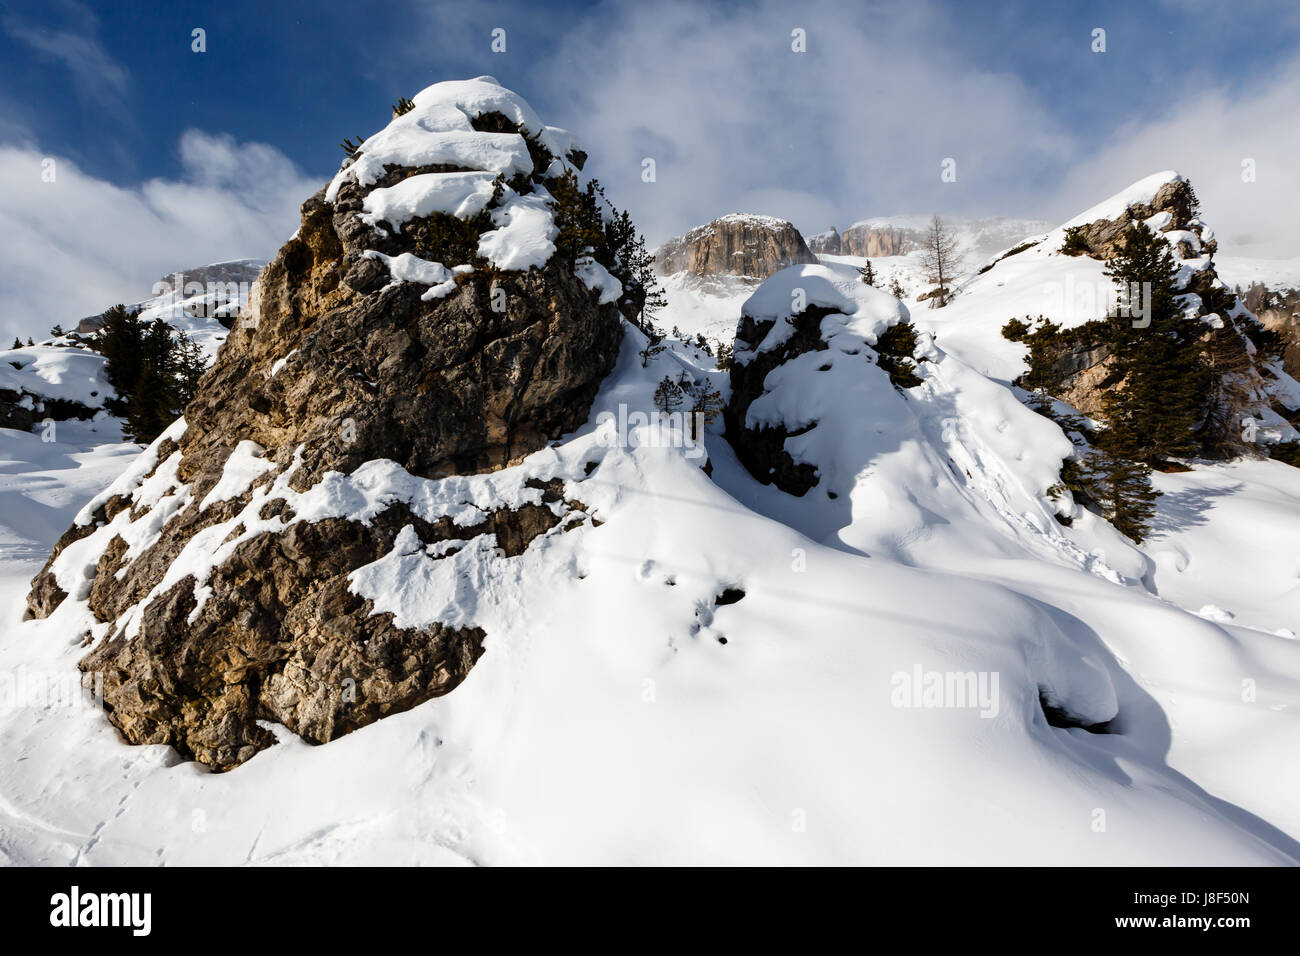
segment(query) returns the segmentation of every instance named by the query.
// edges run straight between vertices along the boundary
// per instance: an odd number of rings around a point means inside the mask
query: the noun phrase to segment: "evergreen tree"
[[[1112,369],[1121,383],[1107,392],[1102,403],[1108,426],[1101,443],[1111,452],[1134,461],[1156,466],[1171,458],[1191,456],[1196,451],[1195,431],[1207,385],[1196,342],[1180,322],[1181,312],[1176,299],[1178,267],[1166,242],[1140,222],[1128,231],[1115,257],[1107,263],[1106,275],[1120,283],[1120,313],[1108,324],[1114,362]],[[1145,299],[1146,312],[1138,328],[1133,326],[1142,304]]]
[[[16,337],[12,346],[11,345],[11,349],[18,349],[24,347],[20,338]]]
[[[656,389],[653,399],[655,405],[663,414],[668,414],[680,407],[683,401],[681,388],[666,375]]]
[[[164,374],[152,365],[146,365],[132,394],[126,419],[128,429],[135,441],[143,443],[153,441],[176,417],[170,413],[175,400],[172,390]]]
[[[866,259],[863,266],[859,271],[859,274],[863,283],[869,286],[875,286],[875,275],[873,267],[869,259]]]
[[[1091,471],[1088,483],[1092,495],[1099,503],[1107,520],[1119,531],[1139,544],[1147,533],[1155,512],[1155,501],[1161,494],[1151,486],[1150,467],[1104,450],[1091,456],[1088,464]]]
[[[186,333],[181,331],[177,333],[177,345],[175,355],[175,369],[176,413],[173,418],[178,417],[197,393],[199,381],[206,370],[206,362],[202,349],[188,337]]]
[[[623,285],[624,295],[620,303],[626,316],[644,331],[653,318],[667,303],[666,296],[658,282],[654,267],[654,256],[646,247],[644,239],[637,231],[627,211],[618,211],[610,204],[613,214],[605,225],[606,242],[614,261],[613,272]]]
[[[724,405],[721,393],[706,381],[703,386],[696,394],[690,410],[691,434],[692,440],[698,440],[703,426],[713,423],[720,415]]]
[[[128,312],[123,304],[111,306],[103,315],[103,324],[97,337],[92,344],[106,359],[106,376],[118,395],[106,403],[109,411],[119,415],[125,414],[129,408],[130,396],[140,378],[143,367],[142,351],[144,336],[143,330],[137,318]]]
[[[560,177],[549,184],[552,201],[551,206],[557,231],[555,242],[557,254],[572,261],[591,250],[594,257],[608,268],[610,264],[608,260],[605,227],[597,198],[598,183],[592,179],[584,189],[573,170],[566,170]]]
[[[913,356],[916,346],[916,330],[910,322],[904,321],[891,326],[878,336],[875,347],[880,368],[887,372],[893,385],[898,389],[911,388],[921,384],[922,380],[916,373],[916,366]]]
[[[905,294],[905,291],[901,285],[896,274],[894,275],[890,288],[890,294],[899,299],[903,298]]]
[[[716,343],[716,348],[717,368],[721,371],[725,371],[730,372],[733,365],[733,345],[719,340]]]

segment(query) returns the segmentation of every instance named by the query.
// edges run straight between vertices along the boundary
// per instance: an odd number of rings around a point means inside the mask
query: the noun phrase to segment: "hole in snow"
[[[1041,687],[1039,693],[1040,705],[1049,724],[1054,727],[1065,728],[1079,728],[1093,734],[1106,734],[1111,733],[1115,718],[1102,722],[1091,722],[1070,713],[1062,707],[1051,702]]]
[[[715,598],[715,606],[722,606],[734,604],[738,602],[746,596],[746,592],[742,589],[734,586],[725,587]]]

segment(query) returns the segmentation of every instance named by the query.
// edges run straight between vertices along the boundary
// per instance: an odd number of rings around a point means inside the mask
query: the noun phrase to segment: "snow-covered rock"
[[[442,588],[475,561],[476,573],[509,575],[533,540],[591,523],[583,505],[564,494],[563,476],[532,469],[501,480],[473,477],[512,465],[586,421],[588,408],[619,351],[621,283],[590,256],[556,256],[557,227],[547,188],[563,170],[551,166],[505,186],[486,172],[424,171],[434,155],[495,162],[502,151],[466,146],[462,126],[503,113],[576,156],[572,137],[535,125],[530,107],[488,78],[432,86],[356,155],[334,182],[304,204],[301,227],[259,277],[256,294],[181,419],[155,441],[126,478],[84,507],[32,584],[30,613],[87,629],[92,642],[81,669],[100,674],[113,721],[133,744],[165,743],[217,770],[231,769],[277,741],[267,719],[313,742],[325,742],[455,688],[481,655],[485,631],[462,613],[437,621],[394,606],[380,586],[390,571],[415,581],[425,554],[441,560],[427,587]],[[481,225],[474,262],[434,261],[424,252],[429,220],[453,244]],[[461,591],[429,598],[441,609]]]

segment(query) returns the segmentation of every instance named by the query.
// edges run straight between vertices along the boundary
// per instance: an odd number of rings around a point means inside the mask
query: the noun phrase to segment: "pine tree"
[[[905,292],[896,274],[894,275],[890,288],[890,294],[897,298],[901,299],[905,296]]]
[[[1088,464],[1092,472],[1088,483],[1092,495],[1102,507],[1104,516],[1122,533],[1139,544],[1147,534],[1156,510],[1154,502],[1162,494],[1151,487],[1150,468],[1145,463],[1135,462],[1106,450],[1091,456]]]
[[[135,441],[145,443],[152,441],[174,420],[171,410],[174,400],[170,385],[163,374],[155,366],[150,365],[145,367],[131,397],[129,410],[126,417],[128,430]]]
[[[724,404],[721,393],[706,381],[702,389],[697,392],[691,407],[691,434],[692,440],[698,440],[700,432],[703,426],[713,423],[721,413]]]
[[[649,360],[655,357],[664,351],[666,346],[661,343],[661,336],[657,334],[648,334],[646,345],[640,350],[639,355],[641,359],[641,364],[643,368],[647,367]]]
[[[552,196],[551,208],[557,233],[554,243],[558,254],[571,261],[592,250],[597,260],[609,267],[605,227],[597,199],[599,187],[595,180],[590,180],[585,188],[580,185],[577,175],[571,170],[566,170],[558,179],[550,182],[548,188]]]
[[[16,337],[12,346],[11,345],[11,349],[18,349],[24,347],[20,338]]]
[[[119,304],[111,307],[103,313],[103,324],[98,335],[92,344],[106,359],[105,372],[109,382],[117,393],[117,397],[106,402],[108,409],[116,414],[122,415],[128,411],[130,399],[143,370],[143,351],[144,331],[138,319],[127,311],[124,305]]]
[[[1114,358],[1112,369],[1121,382],[1104,396],[1103,407],[1108,426],[1100,441],[1108,450],[1130,460],[1158,466],[1170,458],[1186,457],[1196,453],[1195,431],[1207,385],[1196,342],[1180,322],[1181,312],[1176,299],[1178,267],[1166,242],[1140,222],[1127,232],[1116,256],[1107,263],[1106,275],[1120,283],[1120,313],[1109,322],[1109,336]],[[1133,326],[1142,299],[1146,299],[1146,313],[1138,328]]]
[[[655,405],[663,414],[668,414],[680,407],[683,401],[681,388],[666,375],[656,389],[653,399]]]
[[[623,285],[624,295],[620,303],[627,317],[644,331],[657,313],[668,304],[666,296],[658,282],[654,267],[654,256],[646,247],[644,239],[637,231],[627,211],[618,211],[609,203],[613,213],[605,227],[606,241],[614,260],[613,272]]]
[[[719,340],[716,343],[716,352],[717,368],[721,371],[725,371],[730,372],[733,365],[733,345]]]
[[[869,259],[866,259],[863,266],[859,271],[859,274],[863,283],[869,286],[875,286],[875,275],[873,267]]]
[[[181,331],[177,333],[177,344],[175,354],[175,372],[176,414],[173,418],[179,416],[197,393],[199,381],[206,370],[206,361],[201,347],[194,343],[185,332]]]

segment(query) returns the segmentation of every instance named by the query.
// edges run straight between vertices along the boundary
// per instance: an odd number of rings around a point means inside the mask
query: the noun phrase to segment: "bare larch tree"
[[[947,304],[949,298],[948,285],[955,276],[958,256],[958,246],[956,238],[952,235],[939,217],[935,214],[926,233],[922,248],[922,262],[928,279],[937,289],[930,299],[930,308],[937,308]]]

